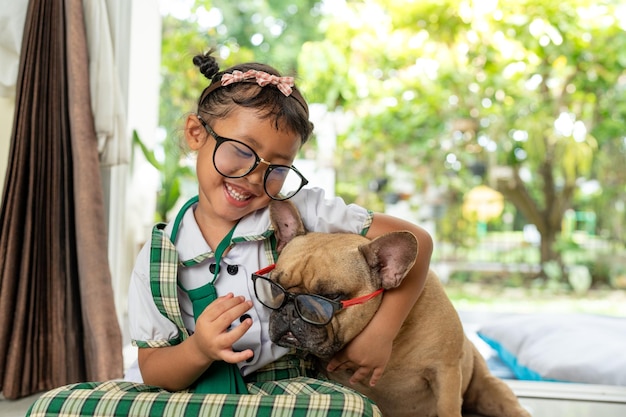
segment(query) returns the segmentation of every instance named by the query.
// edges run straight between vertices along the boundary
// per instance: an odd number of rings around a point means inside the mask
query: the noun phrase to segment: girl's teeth
[[[244,201],[250,197],[250,195],[246,193],[242,194],[234,190],[231,186],[227,184],[226,187],[229,194],[235,199],[239,201]]]

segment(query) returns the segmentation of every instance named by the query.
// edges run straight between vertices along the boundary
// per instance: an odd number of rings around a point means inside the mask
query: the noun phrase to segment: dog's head
[[[392,232],[371,240],[356,234],[306,233],[301,219],[294,205],[286,201],[270,203],[270,214],[278,244],[279,258],[270,279],[292,294],[315,294],[340,303],[374,293],[378,289],[389,289],[397,287],[413,265],[417,255],[417,239],[409,232]],[[288,302],[279,309],[272,312],[270,320],[270,336],[273,342],[285,347],[292,347],[309,352],[321,358],[330,358],[358,334],[368,323],[380,305],[382,296],[378,295],[365,302],[347,307],[340,308],[326,325],[312,324],[306,321],[299,315],[293,302]]]

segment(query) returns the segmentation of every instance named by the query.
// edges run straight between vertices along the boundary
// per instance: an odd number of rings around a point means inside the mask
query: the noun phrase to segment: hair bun
[[[203,54],[194,56],[193,61],[194,65],[198,67],[200,71],[207,79],[212,80],[213,76],[219,72],[219,66],[215,58],[212,56],[213,50],[211,50]]]

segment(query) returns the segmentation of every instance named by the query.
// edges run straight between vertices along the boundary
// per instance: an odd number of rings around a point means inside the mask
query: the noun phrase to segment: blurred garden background
[[[184,116],[195,110],[197,97],[207,83],[191,63],[192,56],[215,47],[225,67],[243,61],[261,61],[273,65],[286,75],[292,75],[311,104],[317,136],[304,147],[296,164],[311,181],[350,202],[403,217],[429,229],[435,241],[433,264],[457,307],[520,311],[579,311],[626,316],[626,7],[622,1],[568,0],[549,2],[542,0],[362,0],[252,0],[244,2],[225,0],[168,0],[162,2],[162,79],[159,108],[160,136],[154,142],[135,136],[136,147],[160,173],[156,219],[166,219],[186,195],[194,192],[192,162],[178,147]]]

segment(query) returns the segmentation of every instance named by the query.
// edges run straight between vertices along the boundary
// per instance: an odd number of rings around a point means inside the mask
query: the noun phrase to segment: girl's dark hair
[[[237,70],[243,72],[250,70],[256,70],[280,77],[280,73],[271,66],[259,63],[245,63],[234,66],[223,71],[219,71],[219,66],[212,54],[215,50],[210,50],[206,53],[194,56],[193,62],[204,76],[212,82],[205,88],[198,101],[198,111],[208,122],[212,119],[225,117],[238,106],[257,109],[262,118],[272,118],[276,128],[286,128],[292,130],[300,136],[302,145],[308,140],[313,130],[313,125],[309,120],[309,110],[306,102],[297,87],[293,86],[290,96],[284,95],[279,89],[272,85],[261,87],[255,82],[237,82],[221,87],[221,79],[223,75]]]

